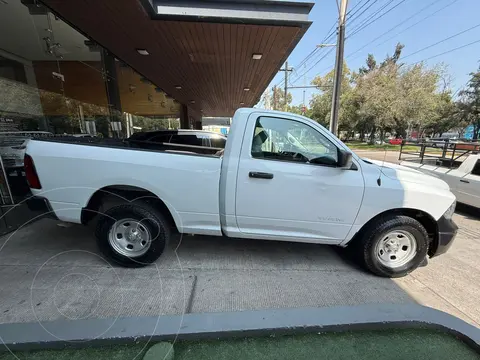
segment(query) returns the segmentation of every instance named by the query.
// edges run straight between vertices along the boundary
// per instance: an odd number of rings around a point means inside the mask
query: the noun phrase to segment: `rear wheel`
[[[410,217],[401,215],[393,216],[394,215],[380,218],[376,221],[368,226],[358,244],[360,248],[358,254],[363,265],[369,270],[375,274],[384,277],[401,277],[406,275],[417,268],[427,256],[429,240],[428,235],[424,227],[416,220]]]
[[[96,229],[96,233],[97,243],[102,253],[110,259],[123,266],[130,267],[139,267],[147,265],[155,261],[163,252],[167,244],[170,237],[170,231],[168,223],[163,215],[147,203],[141,202],[140,203],[124,204],[112,207],[105,212],[99,219]]]

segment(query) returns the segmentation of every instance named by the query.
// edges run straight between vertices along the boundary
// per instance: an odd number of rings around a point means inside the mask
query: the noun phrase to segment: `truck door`
[[[480,207],[480,160],[477,160],[473,167],[472,171],[461,178],[457,179],[458,183],[455,187],[455,191],[454,192],[457,198],[457,201],[460,202],[477,207]]]
[[[236,214],[237,224],[241,232],[254,235],[260,238],[268,238],[329,243],[336,244],[345,239],[357,215],[362,200],[364,189],[364,181],[360,168],[346,170],[336,167],[338,148],[321,127],[317,127],[302,119],[277,116],[263,116],[253,113],[249,117],[240,155],[237,177],[236,200]]]

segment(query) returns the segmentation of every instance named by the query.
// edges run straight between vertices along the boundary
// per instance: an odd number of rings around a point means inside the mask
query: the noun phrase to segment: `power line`
[[[441,53],[435,55],[421,60],[414,63],[411,65],[415,65],[424,61],[425,61],[450,53],[455,51],[472,45],[478,43],[480,43],[480,39],[470,43],[457,47]]]
[[[331,48],[311,66],[305,71],[301,74],[297,76],[294,80],[291,81],[292,84],[299,80],[300,78],[306,74],[311,70],[321,61],[333,51],[333,48]],[[379,0],[374,0],[370,5],[355,18],[352,21],[358,18],[364,13],[373,5]],[[391,3],[396,0],[390,0],[390,1],[374,13],[372,16],[374,16],[377,14],[387,6],[391,4]],[[364,5],[368,4],[368,3],[373,0],[367,0],[364,4]],[[363,23],[359,26],[361,26],[365,23]],[[358,12],[361,8],[356,11]],[[352,17],[355,13],[350,16]],[[407,0],[401,0],[403,1],[401,2],[405,1]],[[366,20],[368,21],[368,17]],[[393,7],[392,9],[389,10],[393,10]]]
[[[291,84],[297,81],[304,75],[314,67],[322,60],[332,51],[331,49],[324,54],[324,56],[319,59],[319,55],[323,52],[317,47],[308,54],[298,65],[294,66],[294,69],[300,68],[302,65],[306,64],[309,60],[315,61],[314,58],[318,59],[316,63],[312,66],[305,72],[301,74],[296,76],[295,79],[291,80]],[[368,8],[364,10],[364,12],[370,8],[374,4],[379,0],[364,0],[361,7],[362,1],[359,2],[352,8],[347,12],[347,15],[351,13],[350,17],[352,17],[366,5],[370,2],[373,1],[373,2]],[[335,34],[337,22],[334,22],[328,31],[326,36],[321,42],[322,44],[326,42]],[[281,86],[284,82],[283,78],[276,86]],[[353,12],[359,5],[360,7],[357,11]]]
[[[362,26],[357,27],[349,37],[353,37],[354,36],[361,31],[372,24],[373,23],[377,21],[381,18],[389,13],[396,8],[408,0],[402,0],[394,6],[389,9],[385,12],[381,14],[369,22],[365,24]]]
[[[351,14],[351,12],[355,10],[361,3],[362,5],[362,1],[358,2],[357,5],[356,5],[348,11],[346,15],[347,15],[347,19],[350,18],[351,18],[365,6],[370,2],[373,0],[367,0],[365,1],[364,1],[362,6],[357,10]],[[375,2],[377,1],[379,0],[375,0]]]
[[[306,74],[311,70],[321,61],[332,52],[334,48],[332,47],[330,50],[325,53],[323,57],[322,57],[314,64],[307,70],[305,71],[295,79],[296,80],[291,81],[291,84],[295,83],[300,78]]]
[[[374,4],[378,2],[378,0],[374,0],[374,2],[372,3],[358,15],[355,18],[354,16],[360,9],[355,12],[356,13],[351,14],[349,20],[349,24],[351,24],[361,17],[364,13],[370,9]],[[372,0],[370,0],[366,2],[368,3]],[[390,2],[392,1],[394,0],[390,0]]]
[[[476,25],[460,32],[441,40],[435,43],[423,48],[416,51],[401,58],[403,59],[407,58],[425,50],[435,46],[449,40],[467,32],[476,28],[480,27],[480,23]]]
[[[418,21],[401,31],[397,33],[393,36],[381,43],[376,46],[377,47],[383,44],[410,29],[443,10],[450,6],[459,1],[460,0],[454,0],[452,1],[441,8],[430,14],[424,17]],[[367,46],[371,43],[380,38],[381,36],[380,36],[368,43],[363,47],[349,54],[346,58],[350,58],[353,55]],[[319,75],[329,68],[333,67],[333,64],[326,68],[317,74],[316,73],[315,77]],[[417,14],[425,10],[430,7],[433,3],[431,3],[425,7],[420,10]],[[395,27],[386,32],[386,33],[382,34],[382,36],[385,34],[390,32],[393,29],[397,27]],[[407,21],[411,18],[416,15],[416,14],[409,18],[404,21],[403,23]],[[354,58],[355,59],[361,56],[363,55],[361,55]]]
[[[378,44],[373,48],[375,48],[386,43],[387,42],[395,38],[399,35],[403,33],[417,25],[423,22],[427,19],[435,15],[448,7],[461,0],[454,0],[452,1],[436,11],[424,17],[418,21],[399,32],[382,42]],[[382,37],[387,33],[389,32],[394,28],[390,29],[390,30],[368,43],[363,47],[348,55],[347,58],[348,58],[372,43],[381,37]],[[405,22],[409,20],[409,19],[413,17],[408,18]],[[428,5],[424,10],[425,9],[431,5]],[[360,57],[358,56],[353,59]],[[419,11],[423,11],[423,9]]]
[[[293,68],[296,69],[300,69],[301,65],[307,66],[308,61],[312,62],[316,61],[314,65],[309,68],[310,69],[305,72],[301,73],[302,74],[298,73],[295,74],[295,78],[290,80],[291,83],[297,82],[302,76],[322,60],[327,55],[331,52],[331,47],[326,53],[320,48],[316,48],[316,50],[320,50],[321,51],[317,51],[315,55],[305,61],[303,61]],[[323,39],[322,43],[329,41],[331,37],[336,33],[334,31],[333,33]],[[279,86],[283,84],[284,80],[282,80],[276,85]]]
[[[425,10],[438,3],[438,0],[434,0],[433,2],[416,12],[412,15],[403,21],[402,21],[396,25],[380,35],[368,43],[363,46],[352,53],[348,55],[348,57],[352,56],[352,55],[357,53],[372,43],[389,33],[405,23]],[[457,1],[459,0],[454,0]]]
[[[322,49],[317,47],[314,50],[308,54],[298,65],[294,66],[294,70],[295,69],[299,68],[306,63],[311,60],[314,61],[316,60],[312,60],[316,57],[318,60],[318,55],[322,54]],[[321,42],[321,44],[325,43],[326,42],[335,34],[336,30],[336,23],[335,21],[327,32],[327,34]],[[297,81],[302,75],[298,75],[293,81]],[[278,86],[282,84],[283,84],[284,80],[282,80],[276,85]]]
[[[443,52],[429,57],[416,62],[411,64],[411,65],[415,65],[420,63],[449,53],[475,44],[480,42],[480,39],[469,43]],[[452,36],[422,49],[414,53],[413,53],[401,58],[402,59],[403,59],[410,56],[432,47],[443,42],[448,40],[465,32],[480,26],[480,24],[479,24],[475,26]],[[332,65],[318,73],[315,77],[317,76],[324,71],[329,69]]]
[[[373,17],[375,16],[393,2],[397,0],[390,0],[390,1],[386,3],[382,6],[374,11],[374,12],[370,14],[365,18],[362,19],[361,23],[354,28],[354,30],[355,30],[362,26],[367,22]],[[353,22],[359,18],[360,18],[360,16],[374,4],[377,2],[375,2],[364,11],[358,16],[350,21],[350,27],[352,27]]]
[[[296,67],[300,67],[307,61],[308,61],[309,56],[310,57],[314,55],[313,54],[319,50],[319,48],[316,48],[310,52],[297,66],[296,64]]]

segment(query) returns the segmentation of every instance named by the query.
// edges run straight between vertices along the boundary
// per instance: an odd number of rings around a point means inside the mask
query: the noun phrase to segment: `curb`
[[[128,342],[189,340],[200,339],[214,339],[230,337],[262,336],[274,334],[289,334],[303,332],[336,332],[356,330],[374,330],[406,328],[421,328],[434,329],[454,335],[462,340],[475,350],[480,353],[480,330],[458,318],[438,310],[415,304],[373,304],[346,307],[278,309],[219,313],[207,313],[151,317],[133,317],[113,319],[61,320],[47,322],[0,324],[0,339],[4,345],[0,351],[55,349],[70,347],[95,346],[101,346]],[[99,334],[99,329],[107,329]]]

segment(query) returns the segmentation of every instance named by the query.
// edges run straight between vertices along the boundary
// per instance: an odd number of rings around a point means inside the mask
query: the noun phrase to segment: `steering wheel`
[[[281,155],[286,157],[290,157],[294,159],[305,160],[303,161],[308,162],[308,158],[304,156],[304,155],[298,152],[292,151],[284,151],[280,152]]]

